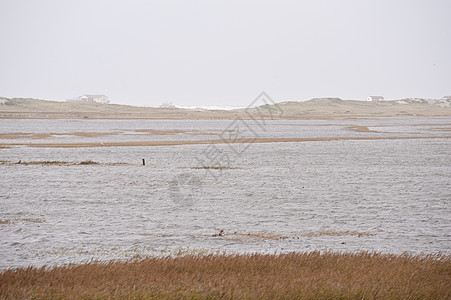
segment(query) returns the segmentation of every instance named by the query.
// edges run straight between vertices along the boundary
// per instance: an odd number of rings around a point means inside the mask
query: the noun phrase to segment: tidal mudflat
[[[0,269],[47,265],[52,266],[96,260],[125,260],[135,258],[174,256],[195,253],[277,253],[323,251],[342,251],[352,253],[363,251],[378,251],[389,254],[413,254],[450,253],[451,245],[451,162],[450,117],[394,117],[339,120],[266,120],[263,125],[252,120],[62,120],[0,119],[0,164],[2,184],[0,190]],[[196,179],[195,184],[189,180],[181,182],[183,178]]]

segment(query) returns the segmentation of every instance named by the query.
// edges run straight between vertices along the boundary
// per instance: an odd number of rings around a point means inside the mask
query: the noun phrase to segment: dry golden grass
[[[128,298],[133,299],[265,299],[451,299],[451,256],[431,255],[422,257],[407,255],[394,255],[362,252],[357,254],[312,252],[274,255],[251,254],[247,255],[218,255],[153,258],[123,262],[96,262],[79,265],[45,268],[26,268],[6,270],[0,273],[0,298],[5,299],[45,298],[92,299]]]

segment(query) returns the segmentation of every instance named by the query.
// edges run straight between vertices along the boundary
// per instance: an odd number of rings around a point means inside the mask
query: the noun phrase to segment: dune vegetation
[[[451,299],[451,257],[439,254],[426,256],[398,255],[362,252],[354,254],[348,253],[314,252],[307,253],[296,253],[272,255],[255,254],[241,255],[189,255],[181,257],[147,258],[127,261],[91,262],[85,264],[53,267],[8,269],[0,273],[0,299],[48,299],[52,298],[89,299],[169,299],[283,299]]]
[[[127,105],[74,102],[49,101],[26,98],[15,98],[11,99],[3,98],[5,103],[0,105],[0,118],[40,118],[49,119],[53,118],[92,119],[234,119],[238,118],[245,119],[343,119],[359,117],[419,116],[451,116],[451,99],[443,99],[429,100],[423,99],[407,99],[392,101],[367,101],[345,100],[337,98],[317,98],[306,101],[288,101],[246,109],[228,110],[185,109],[177,108],[138,107]]]

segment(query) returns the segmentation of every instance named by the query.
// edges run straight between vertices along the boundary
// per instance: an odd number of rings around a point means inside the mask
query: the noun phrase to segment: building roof
[[[96,98],[101,97],[108,97],[105,95],[93,95],[85,94],[79,97],[85,97],[83,96]]]

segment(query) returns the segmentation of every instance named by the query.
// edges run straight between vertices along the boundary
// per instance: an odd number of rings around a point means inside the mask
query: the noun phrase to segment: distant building
[[[105,104],[109,103],[108,97],[104,95],[83,95],[79,97],[78,96],[79,101],[84,102],[90,102],[101,103]]]
[[[382,96],[369,96],[367,99],[367,101],[380,101],[384,100],[384,97]]]
[[[160,106],[160,108],[167,108],[174,109],[175,107],[175,105],[171,102],[163,102]]]
[[[71,102],[91,102],[96,103],[107,104],[111,101],[109,101],[107,96],[103,95],[89,95],[85,94],[74,99],[68,100],[66,101]]]

